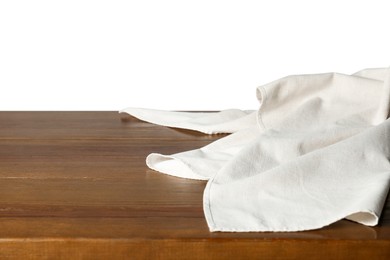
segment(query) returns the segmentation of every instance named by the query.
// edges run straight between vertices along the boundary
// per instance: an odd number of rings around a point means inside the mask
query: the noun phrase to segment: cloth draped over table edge
[[[127,113],[144,121],[164,126],[195,130],[207,134],[227,133],[231,134],[201,148],[169,155],[152,153],[145,159],[148,167],[159,172],[179,177],[208,181],[204,192],[203,201],[204,212],[210,231],[301,231],[321,228],[344,218],[369,226],[377,225],[386,199],[390,184],[390,121],[389,116],[390,94],[390,68],[363,69],[355,74],[328,73],[287,76],[257,88],[256,95],[260,104],[258,110],[229,109],[218,112],[177,112],[138,108],[125,108],[119,113]]]

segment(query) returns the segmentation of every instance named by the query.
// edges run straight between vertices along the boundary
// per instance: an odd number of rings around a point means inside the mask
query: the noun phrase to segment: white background
[[[385,67],[390,65],[390,8],[389,1],[330,1],[293,1],[199,0],[189,1],[181,0],[97,1],[70,0],[62,1],[13,1],[0,1],[0,110],[119,110],[128,106],[178,110],[210,110],[232,108],[253,109],[257,107],[255,88],[270,81],[291,74],[319,73],[334,71],[349,74],[364,68],[375,67]]]

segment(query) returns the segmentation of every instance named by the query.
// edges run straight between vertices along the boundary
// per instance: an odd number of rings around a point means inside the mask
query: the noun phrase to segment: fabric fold
[[[321,228],[344,218],[369,226],[377,224],[388,193],[390,181],[390,122],[389,118],[390,96],[390,68],[364,69],[351,75],[332,73],[287,76],[256,88],[256,95],[259,102],[259,110],[247,111],[232,109],[209,113],[175,112],[135,108],[127,108],[121,111],[148,122],[165,126],[196,130],[207,134],[233,133],[201,148],[189,151],[179,151],[174,155],[150,154],[146,160],[148,167],[157,171],[179,177],[208,181],[204,194],[203,202],[204,212],[210,231],[299,231]]]
[[[388,143],[383,140],[390,140],[390,119],[379,126],[367,129],[356,135],[310,151],[302,151],[300,145],[289,141],[291,151],[277,151],[264,148],[264,139],[257,142],[243,150],[208,182],[204,195],[204,209],[207,221],[212,231],[297,231],[321,228],[343,218],[347,218],[363,224],[372,226],[377,224],[389,188],[390,176],[389,155]],[[316,138],[322,139],[330,136],[320,136]],[[288,145],[285,141],[279,145]]]
[[[245,129],[253,125],[256,119],[255,115],[255,111],[245,111],[237,109],[230,109],[217,112],[182,112],[166,111],[150,109],[129,107],[118,112],[122,113],[127,113],[141,120],[155,124],[170,127],[194,130],[208,134],[229,133],[237,132],[242,129]]]

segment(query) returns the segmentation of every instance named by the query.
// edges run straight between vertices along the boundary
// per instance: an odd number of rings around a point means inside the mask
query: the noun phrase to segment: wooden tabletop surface
[[[386,203],[379,225],[375,227],[369,227],[343,220],[324,228],[312,231],[281,233],[262,232],[234,233],[209,232],[202,210],[202,197],[206,182],[177,178],[149,170],[145,164],[145,157],[152,152],[169,154],[201,147],[225,135],[206,135],[195,132],[156,126],[116,112],[0,112],[0,259],[206,259],[245,259],[252,258],[263,259],[390,259],[390,202]]]

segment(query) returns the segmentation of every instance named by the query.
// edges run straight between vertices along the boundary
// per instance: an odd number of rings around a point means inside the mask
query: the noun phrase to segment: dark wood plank
[[[194,132],[155,126],[115,112],[0,112],[0,258],[29,259],[105,259],[109,258],[154,259],[170,258],[177,259],[202,259],[206,256],[225,259],[267,258],[272,259],[331,259],[390,259],[390,204],[388,199],[378,227],[369,227],[343,220],[322,229],[302,232],[277,233],[265,232],[231,233],[209,233],[203,214],[202,199],[205,182],[177,178],[157,173],[148,169],[145,164],[145,157],[149,152],[173,153],[201,147],[223,136],[219,135],[208,136]]]
[[[216,136],[205,135],[194,131],[179,130],[150,124],[138,120],[124,113],[112,112],[23,112],[0,112],[0,139],[53,139],[57,140],[66,139],[100,139],[143,139],[147,138],[149,140],[153,139],[186,140],[193,139],[198,140],[213,140]]]
[[[144,158],[151,152],[157,152],[168,154],[199,148],[209,143],[209,141],[199,140],[162,140],[154,139],[148,140],[142,139],[126,140],[128,139],[112,140],[104,139],[100,140],[38,140],[34,139],[30,140],[8,140],[0,140],[0,157],[5,159],[12,158],[35,158],[39,157],[50,158],[61,158],[65,157],[69,159],[74,158],[97,157],[105,158],[110,157],[140,157]]]
[[[0,246],[5,249],[0,252],[0,257],[8,259],[121,259],[235,259],[339,259],[388,259],[388,250],[384,250],[388,244],[384,241],[349,241],[343,244],[336,244],[331,241],[305,240],[296,241],[292,240],[266,240],[246,239],[218,241],[212,243],[208,240],[194,240],[190,241],[177,239],[171,240],[160,239],[146,240],[140,238],[130,239],[54,239],[14,240],[0,241]]]
[[[119,238],[130,239],[134,238],[153,239],[182,239],[190,241],[202,239],[209,240],[210,243],[216,242],[221,243],[228,240],[255,239],[259,241],[268,240],[278,241],[283,240],[290,240],[294,241],[303,240],[314,240],[323,241],[328,240],[337,243],[346,243],[350,241],[389,241],[388,231],[388,227],[367,227],[357,228],[355,223],[349,221],[343,220],[321,229],[302,232],[247,232],[241,233],[219,232],[209,232],[204,217],[196,211],[191,214],[186,214],[184,209],[178,207],[176,212],[172,215],[163,214],[159,213],[154,216],[125,216],[115,215],[111,217],[97,216],[67,216],[66,213],[61,216],[23,216],[1,217],[0,227],[3,229],[0,235],[0,240],[29,238],[34,239],[39,239],[54,238],[58,239],[65,238],[69,239],[74,238],[96,238],[100,239]]]

